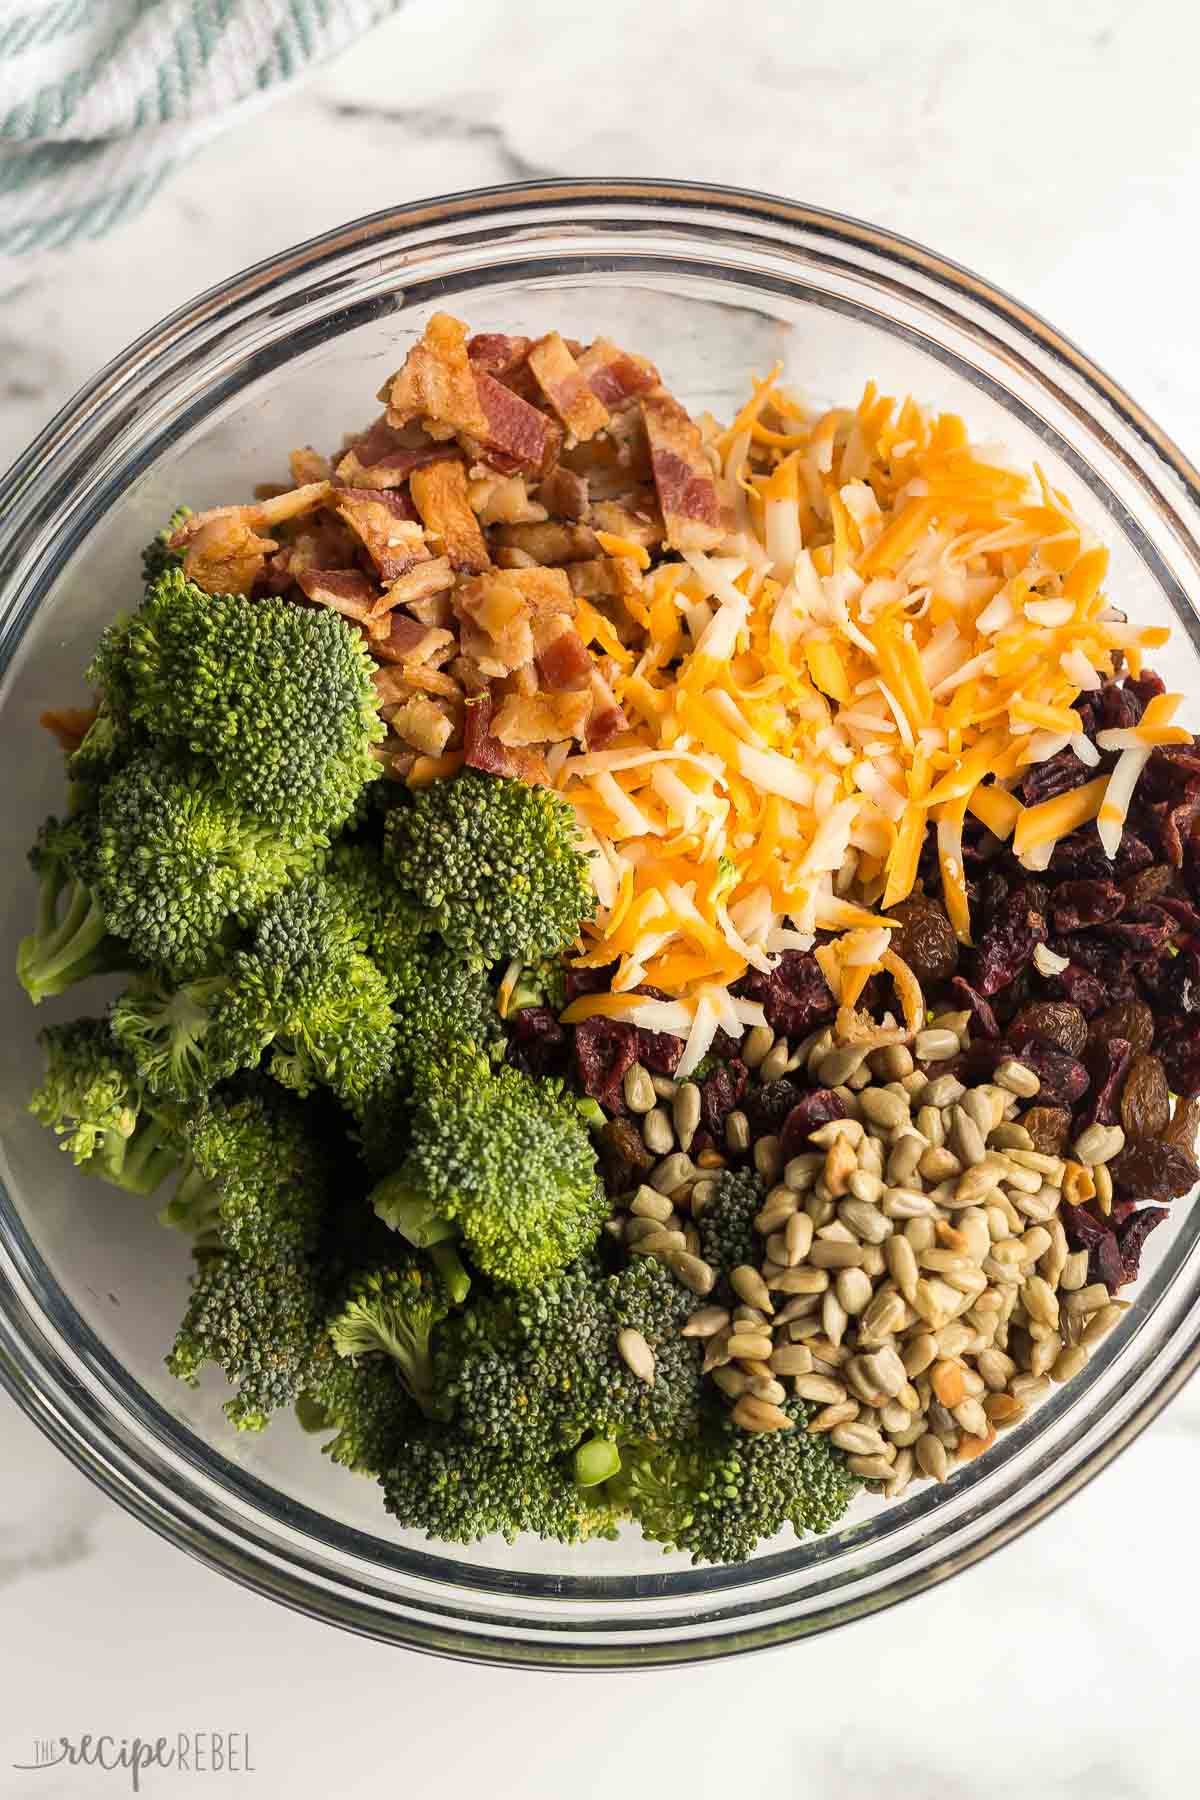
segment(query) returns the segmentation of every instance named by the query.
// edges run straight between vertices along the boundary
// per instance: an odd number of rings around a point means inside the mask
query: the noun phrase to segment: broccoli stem
[[[459,1306],[465,1301],[471,1285],[471,1278],[452,1244],[443,1242],[430,1247],[429,1254],[438,1272],[451,1303]]]
[[[617,1445],[610,1440],[597,1437],[589,1440],[577,1447],[573,1460],[573,1478],[576,1486],[584,1489],[596,1486],[610,1479],[619,1472],[621,1465],[620,1453]]]
[[[98,1171],[106,1180],[128,1192],[144,1196],[152,1194],[177,1164],[178,1155],[163,1124],[155,1118],[137,1128],[132,1138],[122,1139],[123,1153],[111,1159],[102,1151]]]
[[[182,1176],[171,1198],[159,1215],[160,1222],[191,1235],[198,1244],[216,1243],[219,1227],[219,1195],[195,1163],[191,1163]]]
[[[55,903],[59,890],[57,882],[48,876],[43,882],[39,905],[38,933],[23,940],[18,953],[18,972],[22,983],[34,1004],[65,991],[77,980],[92,972],[93,963],[108,933],[103,913],[82,884],[72,883],[71,898],[61,922],[54,924]]]

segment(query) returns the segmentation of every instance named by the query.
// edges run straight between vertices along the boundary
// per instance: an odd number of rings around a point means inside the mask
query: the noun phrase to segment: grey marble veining
[[[578,0],[413,0],[400,17],[196,159],[121,233],[0,280],[0,461],[14,453],[106,358],[185,298],[260,257],[372,208],[474,185],[555,174],[676,175],[766,187],[886,222],[978,268],[1066,327],[1195,453],[1200,444],[1200,351],[1196,331],[1200,122],[1194,94],[1198,16],[1169,0],[962,8],[944,0],[740,7],[723,0],[612,0],[602,13]],[[1200,1488],[1200,1388],[1192,1386],[1120,1461],[1044,1525],[967,1575],[907,1606],[827,1639],[752,1663],[633,1678],[533,1676],[461,1668],[389,1652],[271,1608],[159,1541],[84,1481],[5,1399],[0,1411],[0,1796],[114,1794],[113,1778],[83,1771],[19,1776],[11,1768],[42,1731],[244,1728],[254,1737],[258,1779],[147,1780],[146,1793],[378,1797],[380,1772],[403,1772],[405,1792],[496,1793],[522,1800],[608,1794],[713,1800],[749,1790],[822,1800],[1182,1800],[1199,1786],[1196,1495]]]

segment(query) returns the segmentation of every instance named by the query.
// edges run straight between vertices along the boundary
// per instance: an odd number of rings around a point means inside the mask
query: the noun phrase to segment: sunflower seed
[[[939,1061],[958,1055],[961,1048],[956,1032],[944,1027],[931,1027],[917,1033],[914,1045],[914,1051],[917,1058],[923,1061]]]
[[[725,1329],[730,1324],[730,1316],[727,1310],[718,1306],[701,1307],[691,1314],[682,1328],[681,1336],[706,1339]]]
[[[997,1066],[993,1078],[996,1084],[1021,1098],[1030,1099],[1039,1093],[1041,1085],[1040,1080],[1036,1073],[1026,1065],[1012,1059],[1006,1059]]]
[[[749,1431],[758,1432],[794,1429],[793,1422],[779,1406],[757,1398],[744,1392],[733,1408],[732,1418],[735,1424]]]
[[[881,1455],[867,1456],[850,1455],[847,1460],[847,1465],[851,1472],[868,1481],[889,1481],[892,1473],[891,1465],[887,1458]]]
[[[744,1394],[748,1385],[748,1377],[741,1371],[730,1366],[714,1368],[711,1372],[713,1382],[727,1397],[735,1400]]]
[[[780,1149],[780,1138],[776,1135],[769,1135],[756,1140],[753,1149],[753,1160],[756,1171],[765,1181],[774,1184],[782,1173],[783,1161]]]
[[[728,1149],[734,1152],[744,1151],[749,1147],[750,1139],[749,1121],[746,1114],[734,1108],[726,1116],[724,1130],[725,1141]]]
[[[692,1292],[702,1297],[711,1292],[715,1282],[715,1273],[709,1264],[699,1257],[687,1251],[668,1252],[665,1259],[669,1267]]]
[[[743,1264],[733,1269],[729,1278],[735,1293],[750,1306],[757,1308],[764,1314],[772,1314],[774,1310],[766,1284],[758,1271],[751,1266]]]
[[[679,1086],[672,1102],[672,1119],[676,1136],[681,1150],[686,1151],[690,1149],[692,1140],[700,1123],[701,1113],[701,1100],[700,1089],[694,1082],[684,1081]]]
[[[649,1344],[643,1334],[635,1329],[627,1327],[618,1332],[616,1342],[619,1354],[634,1375],[647,1385],[653,1385],[655,1378],[655,1359]]]
[[[656,1105],[645,1116],[641,1127],[643,1141],[647,1149],[656,1156],[664,1156],[672,1150],[675,1141],[673,1128],[669,1116],[662,1106]]]
[[[1120,1125],[1107,1126],[1096,1123],[1086,1128],[1073,1143],[1073,1152],[1077,1161],[1086,1166],[1108,1163],[1124,1148],[1126,1134]]]
[[[650,1187],[643,1185],[638,1188],[630,1205],[630,1213],[636,1217],[663,1223],[672,1216],[673,1208],[671,1202],[665,1195]]]
[[[757,1069],[775,1042],[775,1033],[768,1025],[753,1026],[746,1034],[742,1042],[741,1051],[741,1059],[747,1068],[752,1070]]]

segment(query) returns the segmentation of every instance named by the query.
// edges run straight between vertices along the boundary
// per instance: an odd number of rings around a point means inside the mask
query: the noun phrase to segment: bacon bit
[[[335,510],[361,540],[386,583],[393,583],[416,563],[430,557],[421,527],[415,520],[410,502],[403,495],[380,489],[343,488],[335,491]]]
[[[337,479],[349,487],[391,489],[400,487],[415,470],[434,464],[452,455],[452,449],[428,438],[416,445],[406,444],[381,418],[364,437],[351,445],[337,466]]]
[[[388,722],[392,730],[409,746],[425,755],[438,756],[446,748],[454,732],[454,723],[445,710],[433,700],[419,693],[401,704],[389,714]]]
[[[297,572],[296,581],[308,599],[328,607],[357,622],[367,623],[378,596],[378,588],[362,571],[305,569]]]
[[[595,395],[610,411],[621,408],[658,385],[660,379],[657,369],[645,359],[622,350],[607,338],[598,338],[578,358],[578,366]]]
[[[442,591],[420,600],[410,600],[406,602],[408,610],[419,622],[444,628],[453,627],[454,615],[451,593],[448,587]],[[430,570],[439,568],[445,560],[445,573],[449,576],[448,559],[437,559],[429,565]]]
[[[293,482],[297,488],[309,484],[329,481],[330,471],[328,460],[317,452],[310,445],[292,450],[289,457],[289,467]]]
[[[626,589],[620,559],[601,559],[589,561],[575,562],[568,565],[566,571],[573,593],[584,598],[619,596]]]
[[[464,765],[464,753],[459,749],[437,757],[419,756],[415,758],[406,776],[407,784],[411,789],[430,785],[435,781],[447,778],[457,773]]]
[[[503,548],[520,550],[533,559],[534,565],[557,566],[595,557],[599,547],[595,533],[587,526],[548,522],[501,525],[495,531],[495,543]]]
[[[279,549],[277,541],[258,536],[254,528],[240,518],[212,518],[192,533],[183,557],[183,571],[187,578],[210,594],[250,593],[265,572],[267,554]]]
[[[485,418],[484,430],[478,434],[468,430],[468,437],[478,436],[485,459],[509,474],[523,468],[542,474],[548,473],[557,460],[562,444],[562,430],[556,423],[487,373],[476,375],[478,401]]]
[[[513,374],[527,361],[533,340],[526,336],[491,333],[474,334],[468,341],[467,350],[472,366],[501,380]]]
[[[210,522],[234,520],[252,528],[271,527],[311,511],[325,502],[332,491],[332,483],[327,480],[319,480],[256,503],[231,505],[214,508],[190,516],[170,535],[169,546],[173,549],[184,549]]]
[[[535,630],[536,659],[538,672],[546,686],[553,691],[589,690],[592,667],[591,658],[583,641],[570,618],[560,614],[540,622]]]
[[[581,738],[592,706],[588,693],[559,692],[555,693],[539,693],[529,696],[513,694],[505,698],[496,715],[492,728],[494,736],[508,748],[523,748],[534,744],[559,741],[568,738]]]
[[[622,732],[628,729],[628,722],[624,713],[598,669],[593,666],[591,677],[592,706],[586,734],[586,746],[589,751],[604,749]]]
[[[477,390],[475,374],[466,351],[467,328],[461,322],[442,312],[432,315],[419,342],[411,348],[400,371],[386,385],[380,396],[386,403],[386,423],[396,428],[422,416],[479,438],[485,437],[489,424]]]
[[[428,622],[416,609],[418,605],[428,605],[451,588],[454,578],[449,559],[444,556],[417,563],[394,581],[375,605],[376,614],[386,612],[402,604],[410,607],[416,616]],[[443,616],[439,615],[438,622],[444,623],[449,616],[449,600],[447,599]]]
[[[490,676],[503,676],[532,660],[534,649],[529,602],[516,583],[517,572],[504,571],[480,576],[461,585],[454,596],[455,610],[462,624],[460,639],[464,651],[475,659],[484,673]]]
[[[70,755],[77,750],[97,716],[99,710],[94,706],[86,709],[66,707],[46,710],[39,715],[39,724],[51,733],[64,753]]]
[[[530,499],[524,477],[519,475],[503,476],[490,472],[483,476],[471,479],[468,488],[469,502],[481,525],[532,523],[544,522],[548,515],[545,506]]]
[[[608,425],[610,414],[558,332],[551,332],[533,344],[528,353],[529,366],[539,387],[567,429],[577,442],[585,442]]]
[[[376,657],[393,663],[416,664],[431,662],[437,652],[449,653],[455,646],[455,640],[452,632],[423,624],[405,613],[393,612],[388,619],[388,634],[373,641],[372,650]]]
[[[464,759],[466,766],[499,775],[514,777],[520,774],[522,763],[520,757],[492,735],[491,726],[493,702],[489,692],[467,702],[464,726]]]
[[[359,543],[353,533],[336,517],[324,512],[307,519],[271,559],[268,573],[274,586],[287,585],[303,571],[311,569],[342,569],[354,566]]]
[[[491,559],[478,522],[469,504],[466,473],[461,462],[443,460],[428,468],[414,470],[411,480],[412,498],[427,532],[434,541],[440,540],[453,570],[475,574],[491,567]]]
[[[647,487],[638,490],[626,500],[600,500],[591,508],[590,521],[596,530],[649,549],[663,543],[665,527],[654,490]]]
[[[587,479],[559,464],[543,479],[538,490],[540,500],[550,514],[575,521],[584,520],[589,504]]]
[[[663,389],[642,396],[640,406],[650,448],[651,467],[666,527],[667,543],[677,550],[704,551],[715,547],[727,534],[731,521],[727,519],[698,428],[684,409]]]

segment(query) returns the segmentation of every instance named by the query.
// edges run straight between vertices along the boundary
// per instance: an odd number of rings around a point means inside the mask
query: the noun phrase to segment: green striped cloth
[[[286,84],[397,9],[403,0],[0,0],[0,256],[17,256],[100,235],[143,206],[182,158],[248,109],[269,102]]]

